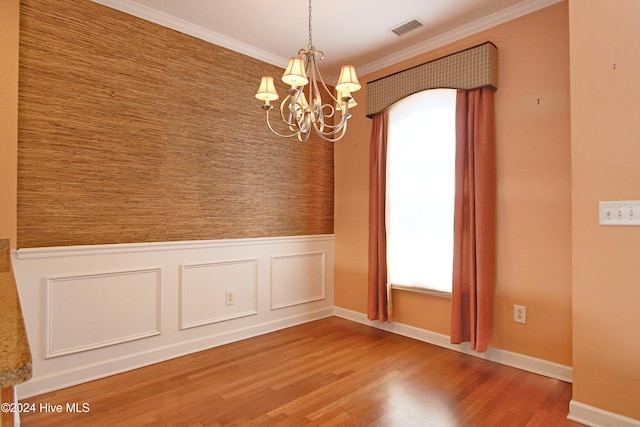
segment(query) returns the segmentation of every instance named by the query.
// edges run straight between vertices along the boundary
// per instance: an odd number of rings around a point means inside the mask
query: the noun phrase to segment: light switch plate
[[[626,200],[628,201],[599,201],[599,225],[624,226],[640,226],[640,201]]]

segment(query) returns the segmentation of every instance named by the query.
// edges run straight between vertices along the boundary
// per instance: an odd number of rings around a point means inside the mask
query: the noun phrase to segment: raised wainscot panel
[[[299,254],[284,256],[271,256],[271,309],[273,310],[324,299],[325,295],[325,252],[316,252],[315,253]]]
[[[47,322],[46,357],[49,358],[98,348],[161,334],[161,270],[151,269],[112,272],[101,274],[80,275],[51,278],[47,278]]]
[[[258,282],[257,277],[258,259],[248,259],[242,260],[181,265],[181,329],[189,328],[257,314],[257,294]]]

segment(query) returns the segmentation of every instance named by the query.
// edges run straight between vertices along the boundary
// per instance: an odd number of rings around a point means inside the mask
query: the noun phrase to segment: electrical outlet
[[[225,292],[225,305],[229,306],[235,304],[235,296],[234,291],[230,291],[230,290]]]
[[[514,322],[525,324],[526,324],[526,306],[516,305],[514,305]]]

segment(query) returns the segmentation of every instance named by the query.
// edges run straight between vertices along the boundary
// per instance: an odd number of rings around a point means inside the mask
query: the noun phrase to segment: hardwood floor
[[[41,411],[22,414],[22,426],[286,426],[320,425],[327,426],[561,426],[581,425],[566,419],[571,392],[569,384],[451,351],[335,317],[332,317],[269,334],[24,400],[40,409],[40,404],[63,405],[61,414]],[[67,412],[66,404],[74,404],[82,412]]]

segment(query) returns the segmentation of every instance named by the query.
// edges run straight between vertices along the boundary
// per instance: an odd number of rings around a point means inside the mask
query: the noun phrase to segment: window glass
[[[398,102],[390,108],[389,115],[387,174],[387,256],[389,280],[392,285],[406,286],[451,293],[453,246],[453,224],[455,165],[455,111],[456,89],[438,89],[420,92]]]

